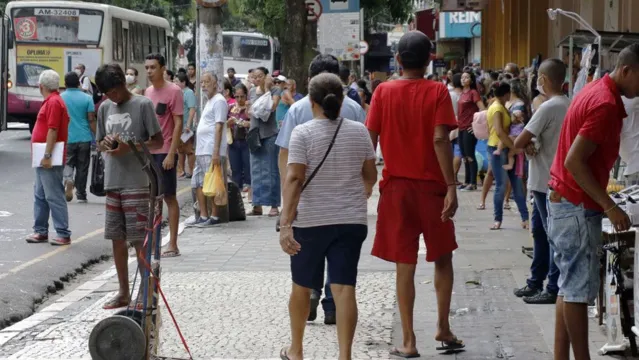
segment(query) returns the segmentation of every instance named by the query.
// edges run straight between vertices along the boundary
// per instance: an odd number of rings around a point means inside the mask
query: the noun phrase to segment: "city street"
[[[272,219],[264,217],[225,225],[211,229],[185,229],[180,238],[182,257],[162,261],[162,287],[195,359],[275,359],[290,337],[287,308],[290,277],[288,258],[280,250]],[[518,359],[551,360],[554,332],[554,305],[527,305],[512,295],[512,289],[524,285],[531,259],[521,253],[521,246],[530,244],[528,232],[520,229],[515,212],[506,212],[503,231],[489,231],[493,210],[475,211],[479,193],[460,193],[460,209],[456,222],[460,249],[455,252],[456,278],[451,313],[452,325],[457,334],[466,344],[466,352],[445,356],[435,350],[438,345],[433,339],[436,317],[432,265],[421,263],[416,281],[417,297],[415,317],[419,351],[424,359]],[[106,261],[90,273],[78,279],[74,289],[65,289],[61,297],[43,305],[36,315],[0,332],[0,359],[89,359],[88,338],[93,326],[114,312],[102,310],[102,304],[114,295],[117,283],[111,263]],[[362,253],[358,283],[359,322],[353,352],[353,359],[389,359],[388,350],[392,345],[401,343],[399,316],[396,303],[393,265],[370,256],[376,216],[377,194],[369,201],[369,236]],[[321,309],[317,320],[307,327],[305,338],[306,357],[312,359],[335,359],[337,354],[335,328],[324,324]],[[165,307],[161,304],[162,312],[161,345],[157,355],[188,359]],[[606,341],[592,318],[590,326],[592,357]],[[420,258],[426,253],[422,247]]]
[[[26,125],[12,124],[9,131],[0,133],[0,165],[2,175],[0,179],[0,243],[3,249],[0,253],[0,328],[3,328],[32,314],[36,305],[43,301],[43,297],[62,288],[66,281],[85,271],[87,267],[111,254],[111,244],[103,239],[104,213],[104,199],[95,197],[88,193],[88,204],[80,204],[74,201],[69,204],[70,228],[72,232],[72,245],[68,247],[53,247],[47,244],[26,244],[25,237],[33,232],[33,188],[34,172],[31,167],[30,146],[30,135]],[[187,183],[179,185],[188,188],[181,193],[190,195]],[[52,223],[50,223],[51,236],[55,235]]]

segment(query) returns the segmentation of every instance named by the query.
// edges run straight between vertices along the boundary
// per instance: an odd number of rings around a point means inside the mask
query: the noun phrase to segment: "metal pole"
[[[364,25],[364,8],[360,9],[360,41],[364,41],[364,34],[365,30]],[[360,54],[360,78],[363,78],[365,73],[364,66],[364,55]]]
[[[569,81],[569,98],[572,99],[573,95],[573,52],[574,40],[572,34],[569,38],[569,58],[568,62],[569,62],[568,67]]]

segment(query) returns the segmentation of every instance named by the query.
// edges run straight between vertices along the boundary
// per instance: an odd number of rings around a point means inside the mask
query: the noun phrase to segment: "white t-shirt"
[[[223,123],[222,135],[220,147],[220,156],[226,156],[227,150],[226,124],[228,113],[228,103],[222,94],[218,93],[212,99],[208,100],[204,108],[197,128],[196,145],[195,156],[207,155],[212,156],[217,144],[215,144],[215,129],[217,123]]]
[[[624,120],[621,135],[620,150],[619,152],[622,159],[627,165],[624,174],[625,175],[632,175],[639,172],[639,98],[629,99],[622,97],[622,100],[628,117]]]
[[[83,75],[81,79],[81,89],[85,92],[91,95],[93,94],[93,87],[92,89],[91,81],[89,77],[85,75]]]

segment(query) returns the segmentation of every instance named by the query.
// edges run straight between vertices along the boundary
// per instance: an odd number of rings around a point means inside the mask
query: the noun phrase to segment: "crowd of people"
[[[457,245],[453,218],[457,210],[457,191],[481,191],[480,210],[486,209],[485,199],[494,182],[492,231],[502,229],[503,213],[511,194],[520,213],[522,229],[529,229],[527,193],[533,198],[532,225],[534,255],[527,285],[514,293],[529,303],[557,305],[555,359],[568,359],[570,344],[577,359],[588,359],[587,304],[594,299],[599,282],[598,257],[603,213],[619,232],[631,226],[627,215],[606,195],[607,176],[618,154],[623,119],[627,116],[622,98],[632,99],[639,94],[639,45],[622,50],[615,71],[588,85],[572,103],[563,92],[567,66],[559,59],[549,59],[528,72],[511,63],[495,73],[471,67],[450,70],[442,81],[426,74],[432,45],[425,34],[411,30],[399,40],[397,58],[403,73],[387,82],[359,80],[332,55],[317,55],[309,66],[308,95],[298,94],[295,81],[263,68],[252,69],[246,79],[238,79],[231,67],[224,79],[205,71],[196,85],[195,64],[172,74],[162,54],[148,54],[145,64],[149,87],[139,86],[135,69],[124,70],[117,64],[102,65],[95,74],[95,87],[86,81],[83,65],[65,76],[66,91],[60,96],[58,74],[49,69],[40,74],[40,89],[45,99],[33,132],[32,142],[46,144],[45,155],[36,169],[34,233],[26,239],[29,243],[71,244],[66,200],[86,201],[86,180],[93,136],[104,161],[104,188],[106,192],[105,238],[112,241],[120,292],[103,306],[108,310],[142,303],[129,297],[127,241],[142,252],[150,196],[147,178],[127,141],[146,144],[159,168],[168,212],[170,241],[161,256],[180,256],[177,233],[179,210],[176,194],[178,177],[191,178],[200,211],[187,225],[206,228],[220,224],[216,206],[209,210],[202,188],[206,172],[213,166],[220,166],[251,200],[251,215],[277,217],[282,250],[290,256],[292,285],[289,303],[291,342],[280,354],[282,359],[302,359],[305,323],[315,320],[323,292],[324,324],[336,324],[340,359],[350,359],[357,321],[356,280],[362,244],[368,236],[367,202],[378,179],[376,150],[382,149],[383,163],[373,255],[396,264],[397,300],[401,317],[402,344],[389,350],[391,355],[407,358],[419,357],[413,325],[414,285],[420,235],[424,235],[427,262],[434,262],[437,317],[435,336],[441,351],[461,350],[466,345],[452,333],[449,317],[454,275],[452,256]],[[52,165],[51,152],[59,141],[66,145],[66,166]],[[48,221],[50,212],[58,237],[48,238]],[[97,106],[93,106],[92,92],[99,91],[106,98]],[[207,100],[200,110],[194,98],[197,91]],[[456,177],[463,163],[465,177],[462,183]]]

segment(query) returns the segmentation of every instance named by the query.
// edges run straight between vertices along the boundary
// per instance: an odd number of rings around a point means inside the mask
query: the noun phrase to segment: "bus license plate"
[[[79,9],[73,9],[51,8],[35,8],[34,11],[35,16],[64,16],[79,17]]]

